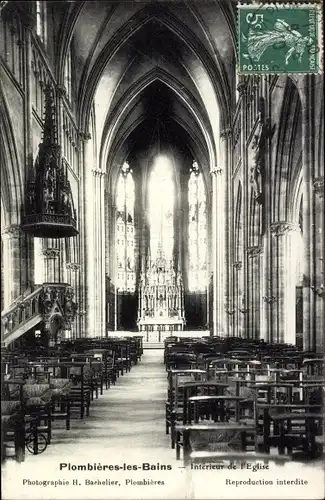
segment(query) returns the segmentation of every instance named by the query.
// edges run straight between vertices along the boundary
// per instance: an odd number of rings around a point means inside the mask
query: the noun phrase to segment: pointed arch
[[[150,6],[146,6],[138,12],[122,26],[106,44],[102,49],[83,86],[80,90],[79,97],[82,112],[80,116],[80,128],[85,129],[88,122],[90,108],[99,81],[109,58],[113,57],[118,50],[137,32],[150,22],[155,21],[163,25],[173,33],[185,44],[188,49],[194,53],[202,63],[210,79],[222,113],[221,119],[222,123],[228,123],[228,118],[230,111],[230,88],[222,62],[219,54],[215,54],[216,60],[212,59],[211,55],[207,52],[198,37],[170,13],[156,5],[153,11]],[[216,67],[217,60],[217,73],[212,69]]]
[[[20,171],[16,144],[12,125],[7,104],[2,90],[0,86],[0,134],[1,168],[1,198],[8,214],[8,224],[20,223],[21,212],[23,201],[23,180]]]
[[[276,154],[274,158],[273,169],[273,190],[272,210],[274,220],[288,220],[290,212],[290,192],[293,180],[296,176],[295,168],[301,155],[301,103],[299,93],[291,78],[287,78],[279,121],[280,125],[275,148]]]
[[[136,100],[148,86],[157,80],[162,82],[175,93],[177,99],[179,99],[198,125],[198,129],[201,136],[200,140],[207,152],[209,165],[213,165],[217,164],[218,154],[213,139],[212,131],[207,122],[206,118],[200,111],[200,106],[196,99],[185,90],[183,85],[175,78],[170,75],[160,68],[159,67],[147,74],[140,80],[134,83],[126,95],[124,95],[109,114],[105,126],[103,135],[105,138],[102,142],[100,154],[100,163],[105,170],[107,165],[112,164],[113,154],[116,149],[115,141],[118,142],[118,132],[120,124],[124,122],[129,111]],[[143,119],[139,118],[138,122],[132,124],[132,131],[140,124]],[[191,128],[187,127],[186,129],[188,133],[194,135],[195,133]]]

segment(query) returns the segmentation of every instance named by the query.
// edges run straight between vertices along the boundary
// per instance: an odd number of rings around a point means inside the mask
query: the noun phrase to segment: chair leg
[[[66,403],[66,411],[67,415],[66,422],[66,430],[70,430],[70,403],[68,400]]]
[[[170,426],[171,430],[171,445],[172,449],[175,449],[175,441],[176,441],[175,437],[175,432],[176,416],[174,412],[172,412],[171,417],[171,422]]]
[[[176,434],[176,460],[180,460],[180,434],[178,431]]]
[[[24,421],[18,423],[15,429],[15,454],[17,462],[23,462],[25,459],[25,426]]]

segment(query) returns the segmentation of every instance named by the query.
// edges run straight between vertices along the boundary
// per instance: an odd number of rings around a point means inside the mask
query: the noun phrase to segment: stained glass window
[[[67,54],[65,62],[64,73],[64,85],[67,92],[67,96],[69,101],[73,100],[72,99],[72,52],[71,43],[70,43]]]
[[[134,215],[134,202],[135,198],[134,191],[134,183],[132,171],[127,163],[124,163],[120,173],[117,186],[116,203],[116,257],[117,261],[116,276],[116,286],[120,291],[135,292],[135,238]]]
[[[207,221],[206,198],[205,188],[202,174],[199,169],[198,164],[194,161],[190,172],[190,176],[188,188],[189,214],[188,239],[189,261],[188,283],[190,291],[202,291],[206,289],[207,285]]]
[[[46,22],[46,2],[44,1],[36,1],[36,30],[37,34],[41,40],[45,45],[46,41],[46,34],[47,36],[46,27],[47,29]]]
[[[174,190],[173,171],[171,161],[167,158],[158,155],[155,161],[150,175],[148,199],[149,199],[149,215],[150,237],[150,251],[152,260],[156,258],[159,247],[161,248],[167,260],[172,260],[173,256],[174,234]]]

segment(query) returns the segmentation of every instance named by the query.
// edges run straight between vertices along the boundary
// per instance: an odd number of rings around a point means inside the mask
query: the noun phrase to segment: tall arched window
[[[65,62],[64,73],[64,85],[67,92],[67,96],[69,101],[71,102],[72,98],[72,47],[70,42]]]
[[[116,203],[116,255],[117,259],[116,280],[116,286],[120,291],[134,292],[135,288],[135,238],[134,215],[134,182],[131,170],[128,163],[124,163],[120,173],[117,186]]]
[[[46,22],[47,24],[46,13],[46,2],[44,1],[36,1],[36,32],[39,37],[44,44],[46,44],[47,32],[47,27]]]
[[[188,188],[189,214],[188,240],[189,254],[189,265],[188,282],[190,291],[202,291],[206,289],[207,285],[207,226],[206,197],[205,188],[202,174],[199,170],[198,164],[194,161],[190,172],[190,176]]]
[[[150,250],[152,259],[156,259],[159,246],[164,253],[167,260],[172,260],[173,256],[174,234],[174,188],[172,164],[168,158],[158,156],[155,161],[150,176],[148,197],[149,199],[149,213],[150,235]]]

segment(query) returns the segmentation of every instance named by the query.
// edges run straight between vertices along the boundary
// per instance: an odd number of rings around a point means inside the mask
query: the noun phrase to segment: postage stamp
[[[297,73],[302,74],[322,74],[322,14],[321,5],[316,3],[297,4],[293,3],[275,4],[263,2],[265,3],[243,4],[238,4],[238,70],[239,74]]]

